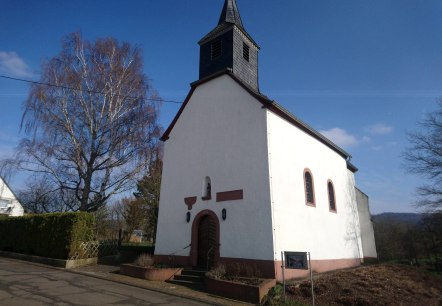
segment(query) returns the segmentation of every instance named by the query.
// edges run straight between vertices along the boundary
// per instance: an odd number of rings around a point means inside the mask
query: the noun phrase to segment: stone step
[[[202,277],[199,275],[192,275],[182,274],[180,275],[176,275],[174,276],[174,280],[178,280],[187,281],[198,283],[203,283],[204,281],[204,277]]]
[[[190,270],[184,269],[183,271],[182,269],[181,275],[185,275],[194,276],[204,277],[206,272],[207,271]]]
[[[205,287],[203,282],[197,282],[182,280],[178,280],[174,278],[174,279],[167,281],[169,283],[182,286],[188,287],[194,289],[201,290],[205,290]]]
[[[207,268],[204,266],[193,266],[190,270],[196,271],[207,272]]]
[[[193,267],[191,268],[187,268],[182,270],[181,275],[175,275],[173,279],[172,279],[167,282],[174,284],[187,287],[198,290],[205,290],[204,281],[204,279],[206,271],[205,271],[199,267]]]

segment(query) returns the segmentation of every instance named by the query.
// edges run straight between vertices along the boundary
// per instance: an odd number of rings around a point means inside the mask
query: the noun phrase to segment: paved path
[[[83,275],[72,273],[59,269],[55,269],[11,259],[0,258],[0,305],[24,305],[28,306],[41,305],[206,305],[194,301],[126,285],[95,278]]]

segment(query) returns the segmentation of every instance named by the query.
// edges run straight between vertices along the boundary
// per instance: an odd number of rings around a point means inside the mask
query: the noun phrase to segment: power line
[[[67,86],[53,84],[36,81],[28,80],[4,75],[0,75],[0,78],[17,81],[40,85],[65,89],[67,90],[78,91],[97,94],[102,94],[102,92],[100,92],[89,90],[81,89],[77,89]],[[157,101],[167,103],[181,104],[184,102],[172,100],[167,100],[151,98],[146,98],[146,100],[153,101]],[[130,97],[128,98],[136,99],[138,99],[134,97]],[[123,95],[119,95],[117,96],[121,96]]]

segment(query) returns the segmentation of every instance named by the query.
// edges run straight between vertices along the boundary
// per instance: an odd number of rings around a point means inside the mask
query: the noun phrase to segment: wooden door
[[[198,266],[210,268],[214,266],[214,262],[215,254],[217,246],[216,239],[216,223],[210,215],[206,215],[200,220],[198,228]]]

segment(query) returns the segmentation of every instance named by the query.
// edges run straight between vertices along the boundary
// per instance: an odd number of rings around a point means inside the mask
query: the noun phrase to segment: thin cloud
[[[359,142],[362,143],[369,143],[373,140],[371,138],[367,136],[363,136],[360,140]]]
[[[35,75],[30,68],[23,59],[19,57],[17,53],[11,52],[0,51],[0,73],[7,74],[14,77],[23,77],[31,78]]]
[[[339,128],[336,128],[338,127],[327,130],[323,130],[319,132],[331,140],[338,145],[344,147],[349,147],[357,145],[360,141],[353,135],[349,134],[348,132],[343,129]]]
[[[386,125],[382,123],[377,123],[366,128],[365,130],[371,134],[374,135],[384,135],[389,134],[393,132],[393,127]]]

